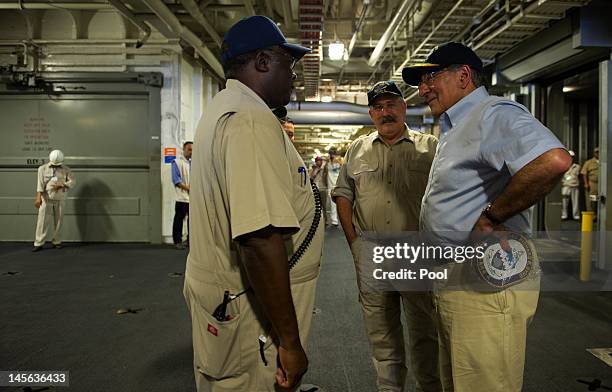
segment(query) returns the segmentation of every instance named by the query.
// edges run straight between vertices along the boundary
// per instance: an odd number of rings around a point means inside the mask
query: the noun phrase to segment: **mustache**
[[[392,123],[396,122],[395,116],[387,115],[382,117],[381,122],[383,124],[388,123]]]

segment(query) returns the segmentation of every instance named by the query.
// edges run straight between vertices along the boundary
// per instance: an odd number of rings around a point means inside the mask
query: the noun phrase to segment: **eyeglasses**
[[[299,60],[294,57],[290,54],[284,50],[277,50],[273,49],[269,48],[271,49],[265,49],[267,50],[275,53],[281,55],[290,59],[290,68],[292,71]]]
[[[446,68],[445,68],[438,71],[431,72],[422,74],[421,77],[420,83],[426,84],[427,85],[431,85],[437,77],[443,73],[448,71],[450,69]]]
[[[392,102],[394,103],[389,103],[384,105],[382,104],[377,104],[370,106],[371,110],[375,111],[376,112],[381,112],[386,109],[389,110],[395,110],[399,108],[400,106],[399,102]]]

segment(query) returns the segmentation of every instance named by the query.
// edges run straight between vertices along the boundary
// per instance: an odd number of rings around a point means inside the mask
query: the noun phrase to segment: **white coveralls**
[[[61,244],[60,233],[62,218],[62,212],[64,201],[69,188],[72,188],[75,184],[75,179],[69,167],[64,165],[55,166],[48,163],[38,167],[37,192],[42,193],[42,203],[39,209],[36,230],[34,245],[36,247],[44,245],[48,232],[49,225],[47,221],[53,213],[53,229],[52,244],[57,245]],[[56,191],[53,186],[58,184],[67,186]]]

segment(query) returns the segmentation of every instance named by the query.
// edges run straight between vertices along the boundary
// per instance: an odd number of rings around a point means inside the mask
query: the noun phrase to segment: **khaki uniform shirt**
[[[377,131],[359,138],[352,143],[348,150],[335,187],[332,192],[332,198],[344,197],[353,203],[353,222],[358,231],[417,231],[421,202],[425,190],[432,161],[435,154],[438,142],[434,136],[410,130],[406,127],[405,133],[402,139],[392,146],[387,145],[379,136]]]
[[[595,158],[591,158],[585,162],[580,173],[587,178],[590,186],[591,191],[597,192],[597,188],[599,177],[599,160]]]
[[[238,245],[235,240],[240,236],[270,226],[286,229],[285,243],[288,256],[292,255],[305,238],[313,220],[315,205],[313,193],[309,181],[307,168],[277,119],[261,98],[248,87],[237,80],[229,79],[225,89],[218,93],[204,113],[198,126],[193,149],[190,200],[190,229],[191,247],[187,262],[187,276],[235,292],[249,286],[245,276],[240,273],[241,263]],[[318,276],[323,244],[324,224],[320,224],[309,247],[291,272],[291,283],[305,282]]]
[[[57,166],[53,166],[48,163],[43,165],[38,168],[37,183],[37,192],[42,193],[43,198],[49,200],[65,200],[68,190],[76,185],[76,182],[71,170],[68,166],[64,165]],[[68,188],[62,188],[56,191],[52,187],[57,184],[58,185],[64,185]]]

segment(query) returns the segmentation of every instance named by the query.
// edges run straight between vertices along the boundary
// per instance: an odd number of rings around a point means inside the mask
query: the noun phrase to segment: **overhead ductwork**
[[[287,107],[287,115],[291,118],[298,124],[305,124],[312,125],[316,124],[339,125],[373,125],[368,112],[369,110],[368,106],[341,102],[311,102],[291,101]],[[417,117],[421,118],[425,115],[430,115],[429,107],[424,106],[422,107],[409,107],[406,113],[407,117]]]

